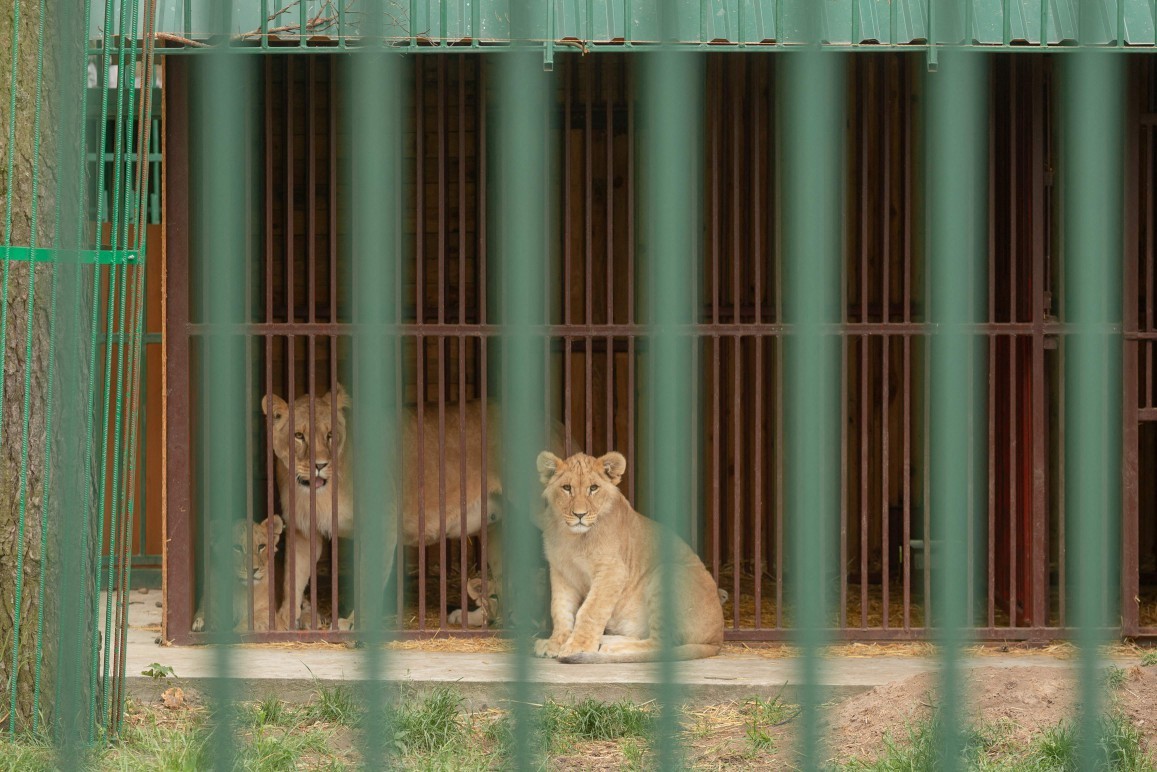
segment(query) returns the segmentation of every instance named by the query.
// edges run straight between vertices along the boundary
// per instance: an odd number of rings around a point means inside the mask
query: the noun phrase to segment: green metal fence
[[[7,83],[3,325],[0,330],[3,479],[0,530],[13,532],[11,577],[0,589],[14,620],[4,653],[11,733],[50,731],[66,753],[118,726],[121,710],[129,539],[137,509],[143,290],[143,228],[149,175],[129,160],[132,131],[147,141],[150,88],[135,102],[127,77],[90,105],[83,87],[87,60],[74,46],[95,14],[105,12],[99,71],[140,61],[151,71],[151,15],[134,2],[49,12],[18,1]],[[1066,34],[1061,75],[1066,286],[1066,494],[1074,536],[1068,554],[1080,649],[1083,769],[1097,765],[1098,649],[1116,623],[1120,530],[1120,354],[1123,157],[1122,46],[1127,3],[1084,2]],[[775,3],[794,29],[779,76],[787,361],[787,510],[802,706],[802,766],[818,769],[822,755],[820,671],[838,537],[840,228],[842,214],[843,56],[855,55],[824,45],[826,3]],[[400,367],[401,192],[408,176],[401,158],[401,56],[415,48],[413,34],[397,47],[386,3],[360,2],[357,35],[339,39],[352,162],[344,171],[352,202],[345,234],[352,308],[352,390],[357,396],[355,521],[358,612],[355,631],[366,661],[360,748],[367,769],[389,763],[390,692],[383,676],[392,615],[378,556],[395,548],[401,444],[395,427]],[[513,724],[511,767],[535,767],[535,718],[530,708],[534,559],[540,551],[535,520],[542,508],[534,458],[546,445],[546,297],[554,213],[548,99],[552,81],[541,30],[554,23],[554,5],[512,1],[507,19],[511,40],[494,47],[496,208],[488,224],[501,338],[496,345],[504,413],[503,434],[510,626],[516,658],[510,677]],[[926,198],[930,296],[932,528],[946,545],[962,544],[979,498],[974,481],[977,430],[986,410],[978,383],[979,298],[986,234],[985,53],[969,45],[973,3],[925,4],[928,37]],[[692,445],[694,278],[702,260],[700,229],[702,54],[689,45],[672,3],[651,5],[653,44],[637,47],[641,202],[637,251],[646,276],[639,293],[649,335],[646,441],[639,460],[651,517],[688,541],[694,528]],[[206,163],[195,171],[194,205],[213,235],[195,253],[205,305],[199,438],[211,446],[203,470],[209,567],[218,576],[233,570],[229,535],[237,515],[248,511],[245,312],[247,232],[245,190],[236,180],[253,137],[245,86],[251,74],[233,5],[220,0],[206,6],[204,37],[180,50],[204,58],[195,86],[192,126]],[[968,639],[968,570],[962,549],[947,549],[934,575],[932,623],[941,645],[941,768],[962,767],[961,648]],[[219,674],[212,691],[213,766],[232,769],[237,764],[237,683],[230,659],[234,602],[232,583],[210,581],[206,612]],[[681,697],[677,664],[661,656],[656,760],[662,770],[680,766],[676,707]],[[98,164],[96,192],[114,177],[109,217],[101,195],[94,223],[87,214],[85,119],[99,109],[100,149],[112,148],[112,163]],[[659,639],[666,650],[676,643],[666,625],[675,616],[674,539],[659,539]],[[95,225],[108,219],[112,235],[102,244]],[[32,88],[21,74],[34,49]],[[1050,4],[1041,4],[1041,26],[1048,26]],[[300,4],[302,27],[314,11]]]

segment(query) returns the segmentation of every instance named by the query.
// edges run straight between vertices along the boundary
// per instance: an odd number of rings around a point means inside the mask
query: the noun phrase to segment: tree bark
[[[91,615],[75,614],[65,630],[62,606],[95,607],[96,539],[88,539],[87,572],[82,567],[81,514],[81,492],[90,485],[74,462],[83,456],[83,409],[88,356],[93,269],[66,258],[65,263],[8,262],[6,285],[0,278],[1,311],[5,325],[2,366],[3,398],[0,402],[0,687],[0,718],[13,718],[17,731],[57,727],[56,701],[61,696],[61,674],[87,690],[89,668],[76,653],[91,649]],[[77,106],[84,87],[85,32],[82,28],[83,10],[76,0],[45,3],[47,18],[39,19],[39,2],[0,0],[0,167],[0,244],[8,205],[12,206],[8,245],[71,248],[85,238],[78,194],[84,163],[82,121]],[[50,299],[57,292],[57,321],[53,330]],[[14,120],[9,134],[13,87],[16,91]],[[15,678],[15,717],[9,714]],[[19,46],[13,74],[12,46]],[[89,703],[78,691],[76,705]],[[14,171],[10,181],[6,172],[10,160]],[[50,332],[55,332],[56,347],[50,347]],[[14,24],[19,1],[19,28]]]

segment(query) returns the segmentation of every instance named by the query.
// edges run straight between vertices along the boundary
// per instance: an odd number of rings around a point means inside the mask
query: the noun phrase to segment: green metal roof
[[[679,36],[684,43],[731,47],[800,42],[796,0],[675,0],[679,11]],[[956,24],[971,43],[985,46],[1058,45],[1074,40],[1078,0],[969,0]],[[570,40],[596,46],[649,42],[657,39],[656,0],[553,0],[544,4],[534,26],[536,39],[557,41]],[[507,0],[387,0],[388,34],[395,39],[449,44],[469,41],[475,45],[502,42],[508,38]],[[823,5],[824,42],[837,46],[920,46],[928,41],[930,0],[816,0]],[[235,34],[254,32],[268,31],[273,38],[302,41],[358,36],[360,18],[355,1],[347,0],[340,16],[332,12],[338,3],[313,0],[291,5],[285,0],[235,0]],[[1154,5],[1152,0],[1103,0],[1099,26],[1085,42],[1129,46],[1154,46]],[[207,34],[207,0],[157,0],[157,30],[195,39]],[[299,34],[303,25],[310,31],[306,36]]]

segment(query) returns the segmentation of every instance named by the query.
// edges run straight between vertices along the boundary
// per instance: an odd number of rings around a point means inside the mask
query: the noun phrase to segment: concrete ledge
[[[253,700],[273,696],[292,701],[309,699],[319,688],[345,684],[356,687],[368,682],[363,651],[337,647],[311,649],[240,646],[229,651],[229,674],[235,694]],[[510,700],[515,661],[512,654],[472,654],[390,650],[383,652],[385,670],[377,680],[407,686],[420,694],[438,686],[452,686],[462,693],[471,709],[501,705]],[[677,664],[677,678],[684,699],[692,703],[721,702],[779,695],[788,702],[799,701],[799,661],[728,652],[716,657]],[[536,659],[529,663],[530,699],[568,701],[586,698],[643,701],[654,698],[659,681],[655,664],[571,665]],[[138,700],[154,700],[170,685],[204,694],[216,677],[217,652],[205,647],[150,647],[130,652],[128,663],[128,693]],[[883,684],[937,669],[935,658],[915,657],[826,658],[821,665],[821,690],[825,700],[838,700]],[[1013,667],[1029,665],[1068,668],[1071,661],[1042,656],[984,656],[963,661],[966,666]],[[177,678],[153,679],[137,675],[153,661],[174,668]]]
[[[228,647],[229,686],[241,699],[256,700],[271,696],[291,701],[307,700],[320,688],[343,684],[354,686],[368,682],[364,650],[332,645],[306,646],[246,645]],[[133,592],[130,603],[130,627],[127,638],[126,669],[128,694],[139,701],[156,701],[164,689],[174,686],[204,695],[218,675],[219,651],[206,646],[174,647],[157,645],[160,616],[155,594]],[[406,685],[419,693],[440,686],[455,686],[473,709],[502,705],[510,701],[515,659],[510,653],[459,653],[387,650],[383,652],[384,671],[377,680]],[[779,695],[789,703],[799,700],[799,662],[793,659],[764,657],[749,652],[732,650],[711,658],[675,664],[682,694],[689,702],[721,702]],[[656,664],[570,665],[536,658],[529,663],[531,701],[584,699],[645,701],[654,698],[659,680]],[[935,657],[874,656],[870,657],[824,657],[820,668],[821,690],[826,700],[834,700],[938,668]],[[962,662],[963,666],[1007,667],[1036,666],[1071,668],[1077,663],[1043,653],[1039,655],[1016,654],[969,657]],[[173,668],[176,678],[152,679],[141,674],[153,662]],[[1112,660],[1112,664],[1130,666],[1139,660],[1135,657]]]

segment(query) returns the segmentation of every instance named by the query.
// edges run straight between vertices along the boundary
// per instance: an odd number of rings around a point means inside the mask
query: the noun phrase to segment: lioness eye
[[[304,441],[304,434],[301,432],[296,432],[294,437],[298,440]]]
[[[593,493],[597,491],[599,487],[598,485],[591,485],[589,491],[591,493]]]
[[[259,544],[258,549],[260,551],[265,551],[267,545],[263,544]]]
[[[562,488],[564,491],[568,493],[572,492],[572,488],[571,486],[567,484],[568,485],[563,485]]]
[[[327,444],[331,442],[332,438],[332,434],[331,432],[327,432],[326,439]]]

